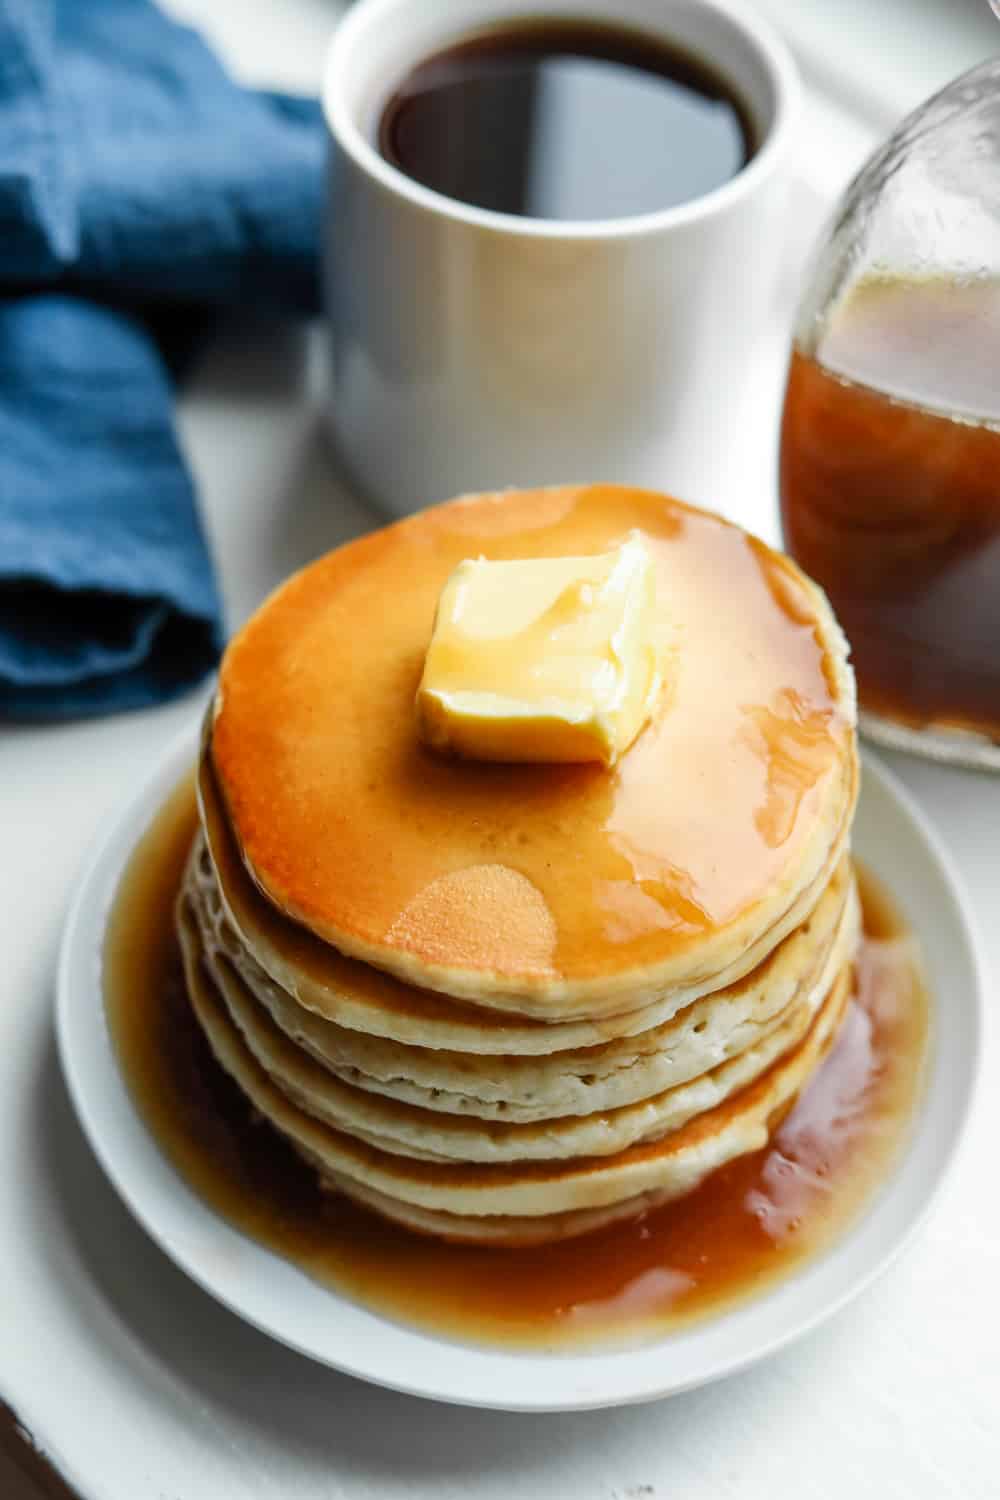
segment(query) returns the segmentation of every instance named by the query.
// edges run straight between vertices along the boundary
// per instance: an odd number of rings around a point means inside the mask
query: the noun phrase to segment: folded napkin
[[[149,0],[0,0],[0,715],[46,717],[105,712],[157,702],[190,687],[213,665],[222,640],[219,600],[189,474],[174,433],[172,379],[221,310],[245,309],[310,314],[318,305],[317,252],[324,136],[317,103],[246,90],[232,83],[197,35],[171,21]]]

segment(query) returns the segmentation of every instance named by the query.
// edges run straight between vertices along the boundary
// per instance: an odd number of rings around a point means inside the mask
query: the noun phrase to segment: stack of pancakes
[[[861,920],[847,848],[857,789],[853,683],[842,638],[823,596],[789,561],[717,518],[648,492],[596,485],[472,497],[430,510],[323,557],[280,588],[228,647],[198,771],[201,822],[177,910],[191,1004],[215,1055],[252,1104],[335,1188],[405,1226],[454,1239],[518,1245],[575,1235],[684,1193],[724,1162],[762,1146],[830,1045],[849,998]],[[462,559],[582,556],[607,551],[638,529],[654,555],[666,686],[652,721],[616,766],[479,764],[445,758],[421,745],[412,708],[441,586]]]

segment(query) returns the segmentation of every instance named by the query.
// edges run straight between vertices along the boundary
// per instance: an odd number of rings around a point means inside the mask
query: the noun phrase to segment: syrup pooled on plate
[[[567,1243],[517,1250],[459,1247],[400,1230],[318,1186],[315,1176],[268,1125],[254,1121],[245,1098],[215,1062],[191,1014],[183,985],[173,926],[173,906],[196,821],[192,784],[185,780],[161,811],[135,850],[114,903],[106,941],[104,975],[108,1022],[128,1085],[142,1117],[171,1161],[209,1206],[247,1234],[339,1292],[401,1321],[462,1339],[527,1347],[631,1342],[654,1336],[758,1293],[823,1249],[852,1222],[888,1170],[908,1131],[920,1090],[927,1032],[927,1008],[912,939],[879,885],[861,872],[866,935],[854,998],[834,1046],[765,1149],[722,1168],[687,1197],[632,1221]]]

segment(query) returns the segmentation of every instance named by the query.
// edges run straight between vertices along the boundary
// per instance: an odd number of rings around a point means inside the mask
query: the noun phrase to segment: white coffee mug
[[[359,0],[334,33],[323,95],[331,142],[324,278],[333,366],[329,416],[337,449],[356,482],[384,507],[399,515],[465,491],[561,482],[614,481],[646,485],[704,501],[705,456],[724,445],[780,261],[781,215],[799,91],[794,66],[785,47],[763,22],[716,0],[494,0]],[[381,157],[375,145],[379,121],[391,93],[416,63],[484,25],[541,15],[616,23],[675,44],[703,59],[731,83],[750,111],[758,145],[754,155],[730,181],[705,195],[662,211],[613,220],[576,222],[524,218],[471,207],[420,185]]]

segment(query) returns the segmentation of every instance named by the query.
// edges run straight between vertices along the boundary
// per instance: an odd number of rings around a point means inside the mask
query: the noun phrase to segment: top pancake
[[[256,884],[281,911],[339,949],[415,984],[476,1002],[561,1019],[615,999],[639,1006],[669,989],[722,972],[771,929],[823,866],[850,812],[854,786],[853,685],[839,631],[821,593],[790,562],[731,525],[660,495],[612,486],[588,486],[474,496],[426,511],[323,557],[279,588],[231,644],[222,664],[210,749],[232,832]],[[446,759],[423,747],[416,735],[413,702],[442,584],[464,557],[508,559],[598,553],[617,546],[633,528],[643,532],[656,562],[659,624],[668,643],[666,686],[655,717],[613,771],[590,765],[490,765]]]

